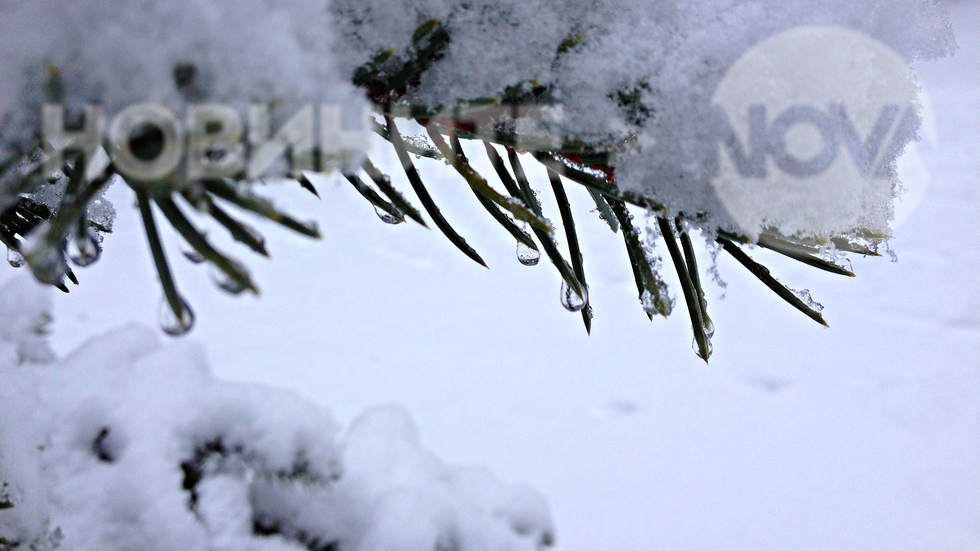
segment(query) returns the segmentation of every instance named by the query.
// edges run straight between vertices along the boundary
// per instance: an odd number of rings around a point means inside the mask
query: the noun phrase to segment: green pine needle
[[[607,180],[574,168],[569,166],[554,155],[542,152],[536,152],[534,157],[548,168],[569,179],[581,184],[587,188],[607,197],[614,199],[624,199],[615,185]]]
[[[223,272],[243,289],[258,294],[258,289],[251,280],[247,271],[236,262],[229,259],[209,244],[204,236],[190,222],[173,201],[170,197],[155,198],[156,204],[173,227],[185,240],[194,249],[217,268]]]
[[[303,222],[277,210],[268,200],[241,192],[236,185],[220,180],[207,180],[203,182],[206,191],[243,209],[250,211],[303,235],[314,238],[319,239],[321,236],[314,222]]]
[[[139,208],[142,218],[150,249],[164,293],[165,299],[177,319],[184,319],[185,315],[184,308],[184,302],[176,288],[156,225],[152,211],[150,200],[145,190],[137,187],[132,188],[136,194]]]
[[[574,270],[562,256],[554,239],[553,232],[547,232],[535,227],[531,227],[540,242],[545,253],[558,270],[560,275],[570,289],[583,299],[586,295],[582,284],[575,275]],[[514,187],[518,194],[514,196],[522,198],[527,206],[540,217],[544,219],[541,207],[527,179],[515,150],[508,149],[510,160],[518,183],[506,187]]]
[[[404,146],[409,153],[419,156],[437,160],[441,160],[443,156],[438,150],[421,147],[410,142],[404,142]],[[390,133],[387,128],[376,121],[372,121],[371,127],[374,132],[392,144],[392,138]]]
[[[585,277],[583,260],[573,217],[565,190],[557,173],[549,169],[548,174],[557,202],[568,242],[570,257],[575,276],[584,288],[588,288]],[[588,298],[582,312],[583,319],[588,333],[591,333],[592,313]]]
[[[497,222],[520,243],[537,252],[538,248],[532,237],[526,231],[519,227],[507,216],[500,209],[492,200],[475,187],[471,186],[471,189],[478,200],[491,216]],[[466,157],[455,133],[450,134],[452,150],[463,162],[467,162]]]
[[[638,291],[638,296],[642,303],[645,292],[650,297],[657,312],[664,317],[668,317],[672,310],[671,303],[663,300],[666,285],[652,268],[652,263],[640,241],[639,235],[632,222],[632,218],[624,201],[610,200],[610,205],[621,227],[629,259]],[[647,312],[648,317],[652,320],[653,316],[652,312]]]
[[[448,146],[434,127],[430,125],[426,128],[433,141],[445,157],[467,182],[470,186],[495,203],[509,212],[517,219],[543,230],[551,230],[539,214],[531,212],[517,202],[502,195],[492,188],[484,178],[471,167],[464,157],[459,156]]]
[[[232,217],[209,198],[207,198],[208,204],[207,212],[221,225],[226,228],[233,239],[245,245],[257,253],[268,258],[269,254],[265,246],[265,239],[253,229]]]
[[[422,217],[421,213],[405,199],[403,195],[396,189],[392,185],[389,177],[377,169],[370,160],[366,158],[363,165],[365,171],[378,187],[389,199],[394,206],[401,212],[424,227],[428,229],[427,225]]]
[[[669,221],[662,217],[658,217],[657,221],[678,275],[690,316],[695,340],[698,350],[698,355],[707,363],[711,353],[711,346],[705,330],[705,322],[701,315],[703,309],[699,292],[693,282],[687,265],[678,246],[674,231]]]
[[[826,327],[828,326],[821,314],[805,303],[793,292],[773,277],[768,269],[750,258],[741,248],[731,241],[720,236],[717,241],[722,244],[725,250],[780,297],[815,321]]]
[[[595,203],[600,216],[608,225],[614,234],[619,232],[619,225],[615,216],[606,199],[599,193],[592,189],[588,189],[588,191]]]
[[[688,231],[682,231],[680,234],[680,239],[690,279],[695,289],[700,307],[701,319],[706,332],[709,338],[713,332],[713,326],[707,311],[707,303],[704,291],[701,284],[699,271],[692,241]]]
[[[482,266],[487,267],[480,255],[460,236],[444,217],[424,186],[423,182],[406,149],[402,138],[394,121],[391,117],[386,117],[389,132],[392,137],[392,143],[409,180],[424,207],[437,226],[456,247],[467,256]]]
[[[792,242],[764,233],[759,235],[758,245],[803,263],[831,273],[851,277],[855,277],[854,273],[838,265],[818,257],[809,252],[808,248]]]
[[[389,202],[384,200],[374,189],[368,186],[355,174],[345,172],[344,176],[362,196],[370,202],[373,206],[400,221],[404,222],[404,216],[401,211]]]
[[[540,218],[544,218],[541,204],[532,188],[524,170],[517,151],[512,148],[507,148],[509,160],[516,179],[520,194],[527,206]]]

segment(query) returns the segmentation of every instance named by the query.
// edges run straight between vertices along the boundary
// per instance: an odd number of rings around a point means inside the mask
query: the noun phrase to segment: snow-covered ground
[[[754,252],[786,283],[809,290],[825,307],[830,329],[822,329],[780,301],[727,257],[719,257],[719,269],[728,286],[725,301],[717,287],[709,291],[709,308],[716,326],[715,354],[708,368],[693,355],[683,307],[671,319],[649,322],[641,310],[621,239],[586,211],[589,196],[572,188],[596,316],[592,337],[559,305],[559,276],[544,262],[531,269],[516,262],[513,241],[488,219],[463,183],[443,165],[420,162],[446,215],[491,266],[488,271],[467,260],[436,232],[413,225],[386,226],[347,183],[335,180],[321,188],[322,202],[293,187],[283,190],[292,209],[320,220],[324,240],[307,242],[264,225],[274,260],[247,259],[263,292],[259,299],[227,297],[215,289],[202,268],[175,258],[177,282],[197,312],[198,324],[190,338],[202,342],[217,377],[290,389],[330,409],[343,426],[373,404],[395,403],[406,407],[419,426],[424,446],[449,463],[486,466],[503,480],[525,482],[547,496],[556,525],[558,550],[838,550],[980,550],[980,236],[976,228],[980,197],[980,2],[968,0],[948,4],[960,49],[954,57],[916,66],[937,115],[937,144],[922,151],[933,185],[892,242],[900,260],[854,258],[857,279],[836,278],[759,251]],[[94,335],[133,321],[155,326],[160,293],[128,190],[112,189],[120,216],[100,264],[78,273],[83,285],[55,298],[54,348],[61,357]],[[395,173],[395,156],[380,145],[374,157]],[[3,266],[0,279],[9,280],[17,272]]]

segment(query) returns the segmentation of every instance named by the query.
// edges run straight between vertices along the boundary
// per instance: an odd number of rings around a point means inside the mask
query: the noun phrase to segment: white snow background
[[[569,189],[578,224],[596,317],[591,338],[558,301],[559,278],[545,262],[531,269],[517,263],[512,240],[484,214],[461,179],[441,163],[417,163],[448,218],[485,259],[490,271],[470,262],[437,233],[409,224],[387,227],[345,181],[320,184],[321,202],[294,187],[273,190],[291,210],[318,219],[325,238],[310,242],[263,224],[273,261],[242,254],[263,292],[259,299],[227,297],[215,288],[202,268],[180,260],[175,236],[168,243],[179,286],[197,313],[197,327],[188,339],[200,343],[217,378],[291,389],[314,403],[326,406],[344,427],[372,405],[396,403],[408,410],[420,429],[423,446],[448,463],[485,466],[503,480],[527,483],[549,499],[559,550],[976,550],[980,548],[980,236],[980,2],[968,0],[948,3],[960,50],[954,57],[916,65],[937,117],[937,143],[921,149],[933,185],[892,242],[900,260],[854,258],[855,280],[827,275],[761,250],[752,252],[790,286],[809,289],[825,307],[830,329],[821,328],[779,300],[728,257],[719,256],[719,269],[728,286],[725,301],[717,287],[709,287],[709,310],[717,328],[712,361],[708,368],[694,355],[685,314],[649,322],[639,306],[621,238],[588,212],[589,199],[582,189]],[[52,345],[61,358],[93,336],[135,321],[155,328],[160,291],[129,191],[118,185],[110,191],[120,215],[99,264],[77,272],[82,284],[69,295],[55,294]],[[374,156],[406,191],[392,152],[378,143]],[[3,265],[0,276],[5,281],[21,273]]]

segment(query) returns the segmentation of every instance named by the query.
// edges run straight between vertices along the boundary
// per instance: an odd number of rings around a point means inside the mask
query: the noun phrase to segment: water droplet
[[[715,329],[714,325],[711,319],[706,315],[707,309],[707,301],[704,297],[703,293],[699,293],[699,296],[701,304],[701,310],[703,314],[703,328],[706,335],[709,339],[714,335]]]
[[[194,325],[195,319],[193,311],[184,299],[180,298],[183,311],[181,317],[174,313],[168,301],[164,298],[161,303],[160,312],[160,325],[162,330],[167,334],[175,337],[183,335],[190,331]]]
[[[199,253],[195,250],[191,249],[182,249],[182,254],[190,261],[195,264],[199,264],[205,262],[206,259]]]
[[[707,361],[713,353],[713,345],[709,339],[707,342],[707,354],[708,358],[706,358],[702,355],[697,342],[696,337],[692,342],[692,347],[697,356],[702,359]]]
[[[240,281],[231,277],[222,270],[218,268],[214,265],[210,263],[209,268],[210,275],[212,280],[218,288],[230,294],[235,295],[241,294],[246,290],[246,286]],[[246,273],[245,268],[236,264],[241,273]]]
[[[14,249],[8,249],[7,256],[8,263],[14,268],[18,268],[22,267],[27,263],[23,256],[20,252]]]
[[[534,266],[538,264],[541,256],[540,251],[531,248],[521,242],[517,242],[516,254],[519,261],[522,265],[529,266]]]
[[[180,239],[179,243],[179,247],[184,257],[194,264],[202,264],[206,259],[199,252],[184,241]]]
[[[401,224],[404,220],[398,218],[375,207],[375,210],[378,216],[383,222],[387,224],[394,225]]]
[[[704,321],[704,331],[706,335],[709,339],[714,336],[715,331],[715,327],[711,319],[706,317]]]
[[[588,293],[587,288],[583,287],[583,297],[579,297],[563,280],[561,288],[561,302],[563,307],[570,312],[579,312],[588,304]]]
[[[80,267],[86,267],[91,265],[99,260],[101,253],[101,247],[98,241],[98,237],[92,229],[88,228],[82,236],[76,235],[69,242],[67,249],[69,257],[73,263]]]
[[[60,247],[43,246],[36,250],[26,258],[36,279],[43,283],[50,284],[56,284],[62,281],[66,274],[67,270],[67,264],[64,253]]]

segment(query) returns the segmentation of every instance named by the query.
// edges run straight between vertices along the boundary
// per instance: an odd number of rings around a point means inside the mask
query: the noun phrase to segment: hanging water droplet
[[[162,330],[167,334],[175,337],[183,335],[190,331],[194,325],[195,319],[194,313],[186,301],[182,297],[180,300],[182,307],[182,315],[178,317],[172,309],[168,301],[164,298],[161,303],[160,312],[160,325]]]
[[[59,247],[43,246],[25,257],[31,268],[33,274],[38,281],[48,284],[57,284],[63,280],[67,271],[67,264],[63,250]]]
[[[567,310],[571,312],[579,312],[588,304],[588,290],[583,285],[583,297],[581,297],[565,283],[563,279],[560,293],[562,306]]]
[[[19,268],[23,267],[27,263],[23,256],[20,252],[14,249],[8,249],[7,254],[7,258],[8,262],[11,266],[15,268]]]
[[[195,264],[199,264],[205,262],[206,259],[199,253],[195,250],[191,249],[186,249],[182,248],[181,252],[188,260]]]
[[[382,210],[375,206],[375,210],[378,216],[384,223],[392,225],[396,225],[404,222],[404,220],[396,217]]]
[[[101,247],[98,241],[98,237],[91,228],[87,228],[83,235],[76,235],[69,241],[67,249],[69,257],[73,263],[80,267],[86,267],[91,265],[99,260],[101,253]]]
[[[706,317],[704,321],[704,331],[706,335],[709,339],[714,336],[715,331],[715,327],[711,319]]]
[[[238,295],[245,291],[247,287],[239,280],[231,277],[213,264],[209,264],[209,270],[211,279],[218,288],[232,295]],[[244,267],[238,266],[241,273],[247,272]]]
[[[698,345],[697,339],[695,338],[692,343],[692,347],[696,355],[703,360],[707,361],[713,353],[713,345],[709,339],[707,342],[707,357],[702,356],[700,349]]]
[[[540,251],[534,249],[521,242],[517,242],[516,254],[519,261],[522,265],[529,266],[534,266],[538,264],[541,256]]]
[[[184,257],[194,264],[202,264],[206,259],[199,252],[184,241],[180,239],[179,244],[180,250]]]

